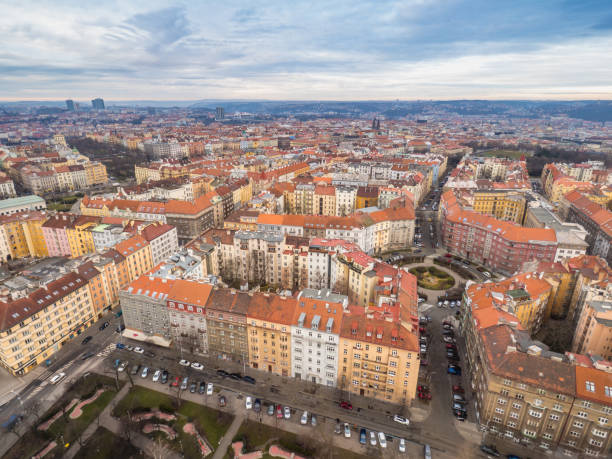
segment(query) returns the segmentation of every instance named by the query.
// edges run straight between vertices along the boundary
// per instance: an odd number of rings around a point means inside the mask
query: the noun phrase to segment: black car
[[[109,322],[107,321],[108,322],[104,322],[99,328],[99,330],[103,330],[109,326]]]
[[[453,413],[456,418],[460,421],[465,421],[465,420],[467,417],[467,412],[463,410],[453,410]]]
[[[204,394],[206,390],[206,384],[203,380],[199,385],[199,391],[198,389],[199,394]]]
[[[245,376],[242,377],[243,381],[247,382],[251,384],[255,384],[256,382],[257,381],[253,378],[245,375]]]
[[[224,370],[220,369],[218,369],[217,372],[218,375],[222,377],[226,377],[230,374]]]
[[[457,361],[457,362],[460,361],[460,357],[457,354],[453,353],[447,353],[447,358],[448,360]]]
[[[242,377],[241,373],[230,373],[228,374],[229,378],[230,378],[234,380],[241,380],[242,378]]]
[[[83,360],[85,360],[94,356],[95,354],[92,352],[87,352],[83,354],[82,359]]]
[[[154,352],[146,350],[145,352],[144,350],[144,355],[150,358],[153,358],[157,355]]]
[[[254,405],[253,407],[254,411],[258,413],[259,412],[261,411],[261,400],[259,399],[255,399]]]
[[[81,344],[84,345],[88,343],[90,340],[91,342],[92,336],[88,336],[84,338]]]
[[[496,448],[492,445],[481,445],[480,448],[483,452],[491,456],[498,457],[500,456],[500,454]]]
[[[196,391],[197,386],[195,382],[192,382],[189,389],[190,393],[195,393]]]
[[[442,333],[443,336],[447,336],[454,337],[454,332],[451,330],[444,330]]]
[[[162,373],[161,378],[161,382],[162,384],[166,384],[168,382],[169,374],[167,370],[164,370]]]

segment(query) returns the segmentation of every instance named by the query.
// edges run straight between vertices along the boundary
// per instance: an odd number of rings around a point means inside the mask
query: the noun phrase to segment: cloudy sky
[[[99,95],[107,100],[280,99],[429,99],[484,98],[612,99],[612,0],[593,1],[589,0],[420,0],[324,1],[274,0],[270,1],[194,0],[181,2],[133,1],[0,0],[0,100],[88,100]]]

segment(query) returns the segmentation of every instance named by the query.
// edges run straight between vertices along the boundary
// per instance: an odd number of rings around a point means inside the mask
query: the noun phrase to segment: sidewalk
[[[242,414],[236,414],[234,419],[228,430],[222,438],[220,444],[215,446],[216,448],[212,459],[223,459],[234,437],[238,431],[245,419],[245,416]]]

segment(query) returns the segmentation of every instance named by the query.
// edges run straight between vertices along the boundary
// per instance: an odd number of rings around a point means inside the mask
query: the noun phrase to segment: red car
[[[178,387],[180,382],[180,378],[178,376],[172,381],[171,386],[174,387]]]
[[[422,333],[426,333],[426,329],[423,327],[419,327],[419,332]]]
[[[463,394],[465,391],[462,387],[458,385],[454,385],[452,389],[454,393]]]
[[[352,404],[349,404],[351,403],[345,401],[341,401],[339,404],[340,407],[348,410],[352,410],[353,408]]]
[[[456,350],[457,348],[456,344],[448,343],[446,343],[446,348],[448,349],[452,349]]]
[[[418,395],[419,399],[427,400],[431,400],[432,397],[430,393],[426,392],[419,392]]]
[[[417,387],[417,391],[422,392],[429,392],[429,388],[426,386],[422,385],[418,385]]]
[[[277,405],[276,408],[276,417],[280,419],[284,418],[283,417],[283,412],[282,407],[281,405]]]

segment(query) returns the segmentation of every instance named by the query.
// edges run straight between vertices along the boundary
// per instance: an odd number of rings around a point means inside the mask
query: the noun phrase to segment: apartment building
[[[145,273],[153,269],[153,256],[151,252],[151,247],[147,240],[142,235],[135,235],[127,239],[116,244],[114,248],[124,259],[125,266],[128,276],[128,283]]]
[[[16,193],[13,180],[3,173],[0,173],[0,197],[5,198],[12,198],[16,197]]]
[[[612,361],[612,295],[608,295],[607,299],[598,299],[593,295],[585,301],[577,321],[572,347],[572,351],[579,354],[585,354],[589,353],[602,356],[604,359]]]
[[[14,376],[24,375],[49,358],[71,339],[87,328],[97,319],[86,280],[78,274],[70,272],[25,296],[16,298],[5,297],[0,300],[0,364]]]
[[[212,285],[204,283],[180,279],[175,279],[172,284],[169,291],[167,301],[171,336],[174,343],[180,351],[207,355],[209,351],[208,346],[206,311],[206,304],[212,291]]]
[[[337,382],[339,333],[344,311],[348,306],[348,297],[336,294],[326,289],[318,290],[304,289],[299,294],[291,325],[291,377],[336,388]]]
[[[250,299],[247,310],[247,327],[249,364],[252,368],[282,376],[290,376],[291,370],[291,327],[297,304],[296,298],[260,293],[253,293]]]
[[[104,164],[97,162],[89,162],[84,164],[85,179],[85,183],[86,187],[90,187],[96,185],[102,185],[108,183],[108,178],[106,166]]]
[[[126,328],[124,335],[132,339],[151,342],[161,346],[169,346],[172,338],[169,309],[167,300],[174,281],[170,279],[142,276],[130,282],[127,288],[121,290],[119,294],[120,302],[123,313],[123,317]]]
[[[15,198],[11,198],[0,200],[0,215],[9,215],[15,213],[33,211],[39,211],[46,210],[46,203],[44,199],[34,195],[29,195]]]
[[[90,260],[82,264],[77,268],[77,272],[87,281],[94,314],[98,318],[102,317],[103,313],[108,310],[113,306],[117,304],[118,298],[118,283],[115,266],[112,260],[96,256]]]
[[[247,312],[250,298],[249,294],[230,289],[222,289],[214,288],[206,305],[206,314],[209,355],[221,359],[247,364],[249,356],[247,333]]]
[[[166,203],[166,222],[177,228],[177,235],[180,243],[183,244],[196,237],[204,231],[217,225],[222,223],[223,208],[222,207],[222,200],[213,192],[197,198],[194,202],[180,201],[170,201]]]
[[[151,249],[153,266],[155,266],[167,259],[179,249],[177,232],[176,228],[171,225],[158,222],[143,227],[138,232],[149,244]]]
[[[28,212],[21,212],[8,215],[0,215],[0,254],[2,254],[2,261],[27,257],[45,257],[49,255],[43,235],[42,226],[49,216],[45,211],[30,211]]]
[[[402,405],[409,405],[415,397],[419,370],[419,358],[418,341],[415,331],[400,323],[374,317],[373,313],[366,308],[350,307],[350,313],[344,316],[340,332],[338,379],[338,386],[344,391],[359,395]]]

